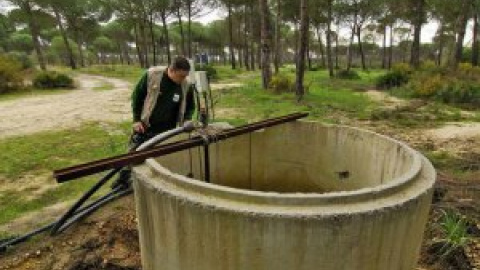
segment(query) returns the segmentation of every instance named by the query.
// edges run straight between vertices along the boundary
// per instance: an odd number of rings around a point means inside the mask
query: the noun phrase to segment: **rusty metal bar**
[[[61,183],[97,173],[110,169],[114,169],[123,167],[127,165],[143,163],[147,158],[157,157],[200,146],[205,144],[206,142],[205,138],[195,137],[194,138],[173,143],[162,145],[151,149],[122,155],[71,167],[54,171],[54,176],[57,180],[57,182]],[[213,136],[208,136],[208,141],[217,142],[233,137],[253,132],[262,129],[289,122],[304,118],[308,116],[308,113],[295,113],[286,116],[270,119],[231,129],[223,131]]]

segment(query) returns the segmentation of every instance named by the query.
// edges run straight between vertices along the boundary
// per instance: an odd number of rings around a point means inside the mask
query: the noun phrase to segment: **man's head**
[[[186,58],[182,57],[176,57],[168,69],[168,75],[171,80],[178,84],[181,84],[188,76],[191,68],[189,62]]]

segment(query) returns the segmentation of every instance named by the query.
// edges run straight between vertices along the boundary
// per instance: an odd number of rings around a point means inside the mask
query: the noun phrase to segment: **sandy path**
[[[78,126],[87,121],[124,121],[130,119],[130,105],[129,98],[131,91],[131,85],[121,80],[88,75],[80,75],[75,78],[76,82],[79,87],[70,93],[64,94],[41,96],[14,100],[10,101],[0,102],[0,138],[20,135],[31,134],[36,132],[57,129],[64,129]],[[95,87],[102,86],[105,82],[114,85],[114,89],[106,91],[93,91]]]
[[[440,140],[463,139],[473,138],[477,137],[480,138],[480,123],[466,123],[460,122],[462,123],[448,123],[444,126],[440,128],[434,129],[427,131],[427,134],[436,139]]]
[[[387,108],[394,108],[399,106],[403,106],[407,104],[407,101],[397,98],[386,93],[381,91],[375,90],[370,90],[365,92],[365,94],[373,100],[382,103],[383,106]]]

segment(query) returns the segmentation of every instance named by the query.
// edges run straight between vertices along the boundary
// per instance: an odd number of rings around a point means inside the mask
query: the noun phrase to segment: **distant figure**
[[[178,125],[182,125],[186,121],[191,120],[195,110],[194,92],[193,89],[187,80],[191,67],[189,61],[183,57],[177,57],[168,68],[162,67],[152,67],[143,75],[137,84],[132,94],[133,130],[129,143],[129,152],[133,151],[143,143],[161,133],[173,129]],[[117,180],[112,185],[112,189],[119,186],[126,187],[130,185],[131,168],[129,167],[122,170]]]
[[[208,54],[206,53],[200,53],[202,54],[196,54],[195,56],[195,60],[197,64],[198,62],[200,66],[210,65],[209,64]]]

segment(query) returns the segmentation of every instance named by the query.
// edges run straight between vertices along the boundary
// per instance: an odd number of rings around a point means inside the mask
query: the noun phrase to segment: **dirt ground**
[[[447,151],[472,162],[465,169],[473,172],[460,180],[454,175],[439,171],[434,204],[427,228],[418,270],[459,270],[480,269],[480,125],[476,123],[450,123],[442,127],[425,130],[417,129],[410,132],[401,133],[375,128],[379,132],[407,142],[415,148]],[[40,236],[27,243],[21,244],[0,257],[0,270],[13,269],[65,269],[69,270],[82,269],[141,269],[135,213],[133,197],[129,196],[107,206],[90,217],[82,221],[57,237]],[[20,133],[29,134],[43,130],[58,129],[78,125],[84,121],[126,121],[130,117],[128,100],[131,86],[122,81],[92,76],[83,75],[78,78],[80,88],[64,95],[30,98],[0,103],[0,138]],[[449,256],[439,259],[436,241],[440,234],[438,228],[439,213],[445,209],[455,209],[470,220],[468,226],[472,241],[464,248],[457,250]],[[35,215],[14,221],[9,227],[23,231],[27,228],[20,225],[45,217],[41,212]],[[103,81],[115,84],[115,89],[107,91],[92,91],[93,87]],[[389,98],[388,106],[401,106],[403,101]],[[228,110],[220,110],[216,113],[231,115],[236,113]],[[376,93],[368,93],[374,98],[386,100]],[[50,212],[57,213],[65,207],[61,205]],[[94,109],[99,107],[104,108],[101,112]],[[33,120],[29,114],[36,112]],[[2,116],[6,111],[8,120]],[[0,178],[0,192],[2,191]],[[222,85],[215,87],[227,87]]]
[[[29,134],[41,131],[60,129],[65,129],[78,126],[89,121],[107,121],[111,122],[126,121],[130,119],[130,113],[129,98],[131,91],[131,85],[121,80],[88,75],[80,75],[74,79],[78,87],[69,93],[56,95],[47,95],[0,102],[0,138]],[[100,86],[105,83],[113,84],[114,89],[106,91],[94,91],[95,87]]]
[[[141,265],[138,240],[138,234],[135,215],[133,195],[114,202],[92,216],[73,226],[59,236],[53,237],[40,236],[41,240],[35,239],[12,250],[0,257],[0,270],[11,269],[38,270],[88,270],[105,269],[114,270],[127,269],[131,270],[141,269]]]

